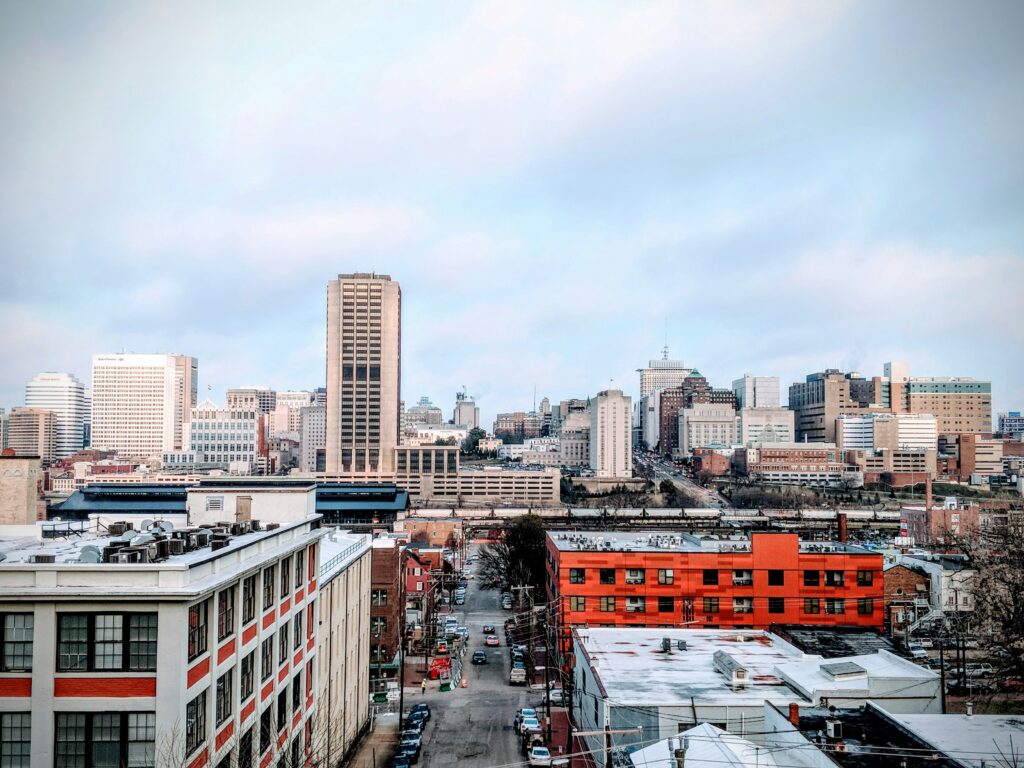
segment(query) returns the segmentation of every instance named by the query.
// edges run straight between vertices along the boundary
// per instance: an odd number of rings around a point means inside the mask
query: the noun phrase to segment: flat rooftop
[[[739,630],[698,630],[655,628],[594,628],[575,630],[579,640],[577,646],[589,663],[597,662],[596,674],[608,698],[617,705],[648,706],[690,706],[691,702],[749,706],[760,706],[765,699],[782,706],[792,702],[807,704],[807,700],[787,686],[775,672],[778,665],[803,659],[805,654],[780,638],[765,631]],[[748,670],[752,684],[745,689],[734,690],[725,676],[715,668],[714,654],[722,650]],[[670,639],[671,650],[667,653],[662,650],[662,638]],[[686,650],[678,650],[677,643],[685,640]]]
[[[900,714],[888,713],[891,719],[914,734],[917,738],[938,750],[944,752],[961,764],[979,768],[983,765],[1004,765],[1003,760],[998,759],[1000,753],[1012,761],[1011,755],[1018,755],[1024,742],[1024,715],[973,715],[969,717],[963,714]]]
[[[558,551],[656,552],[709,553],[752,552],[752,539],[744,536],[727,537],[699,536],[682,531],[676,532],[662,531],[645,534],[633,532],[599,531],[574,531],[552,532],[548,534]],[[799,552],[869,554],[867,549],[837,542],[811,542],[799,541]],[[783,533],[766,533],[757,535],[769,536],[792,535]]]

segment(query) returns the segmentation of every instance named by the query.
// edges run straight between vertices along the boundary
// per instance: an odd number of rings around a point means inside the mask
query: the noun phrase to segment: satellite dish
[[[99,548],[93,545],[86,545],[81,548],[80,553],[82,554],[91,553],[100,554]]]
[[[99,552],[88,552],[83,550],[80,554],[79,559],[79,563],[97,564],[101,562],[102,558]]]
[[[142,530],[148,530],[153,524],[153,519],[143,519],[140,526]]]
[[[155,537],[148,533],[144,533],[134,537],[131,541],[131,545],[136,546],[143,545],[155,541]]]
[[[162,520],[158,522],[163,532],[168,532],[172,531],[174,527],[172,521],[168,520]]]

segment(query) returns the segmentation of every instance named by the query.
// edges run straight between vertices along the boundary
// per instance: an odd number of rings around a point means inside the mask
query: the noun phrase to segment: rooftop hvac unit
[[[189,539],[192,544],[193,548],[202,548],[210,545],[210,534],[208,530],[201,530],[193,533],[189,538]]]
[[[161,560],[167,559],[171,554],[171,547],[170,549],[171,540],[163,538],[153,543],[156,545],[156,555],[154,559]]]
[[[126,543],[122,541],[117,542],[112,542],[107,546],[102,549],[102,562],[113,562],[112,555],[122,550],[126,545]]]
[[[55,555],[51,554],[36,554],[29,557],[29,562],[41,564],[51,564],[56,562]]]
[[[168,546],[170,555],[183,555],[186,551],[186,541],[181,538],[173,538],[168,541]]]
[[[212,551],[216,551],[224,548],[228,546],[230,542],[230,538],[214,538],[210,545]]]
[[[119,564],[136,563],[141,562],[140,554],[137,550],[129,549],[125,549],[111,554],[109,562],[115,564]]]
[[[130,529],[130,524],[124,521],[110,523],[108,526],[108,531],[111,536],[121,536],[125,531]]]
[[[671,650],[671,639],[667,637],[663,637],[661,641],[661,648],[664,653],[669,653]]]
[[[842,738],[842,722],[837,719],[827,719],[825,724],[826,726],[826,736],[830,739],[835,739],[837,740]]]
[[[278,523],[271,523],[266,526],[266,530],[269,531],[277,530],[280,526]]]
[[[677,642],[677,650],[683,651],[687,650],[687,645],[685,640],[679,639]]]
[[[260,531],[262,527],[261,521],[255,519],[250,521],[251,525],[253,531]]]

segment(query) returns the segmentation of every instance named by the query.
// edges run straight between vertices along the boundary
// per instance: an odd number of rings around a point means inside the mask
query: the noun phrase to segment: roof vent
[[[29,557],[29,562],[41,564],[52,564],[56,562],[56,557],[52,554],[36,554]]]

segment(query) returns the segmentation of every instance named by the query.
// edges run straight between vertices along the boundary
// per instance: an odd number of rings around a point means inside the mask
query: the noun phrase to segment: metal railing
[[[330,573],[339,564],[349,558],[362,549],[365,543],[360,541],[350,545],[329,560],[322,564],[319,571],[320,577],[323,577]]]

